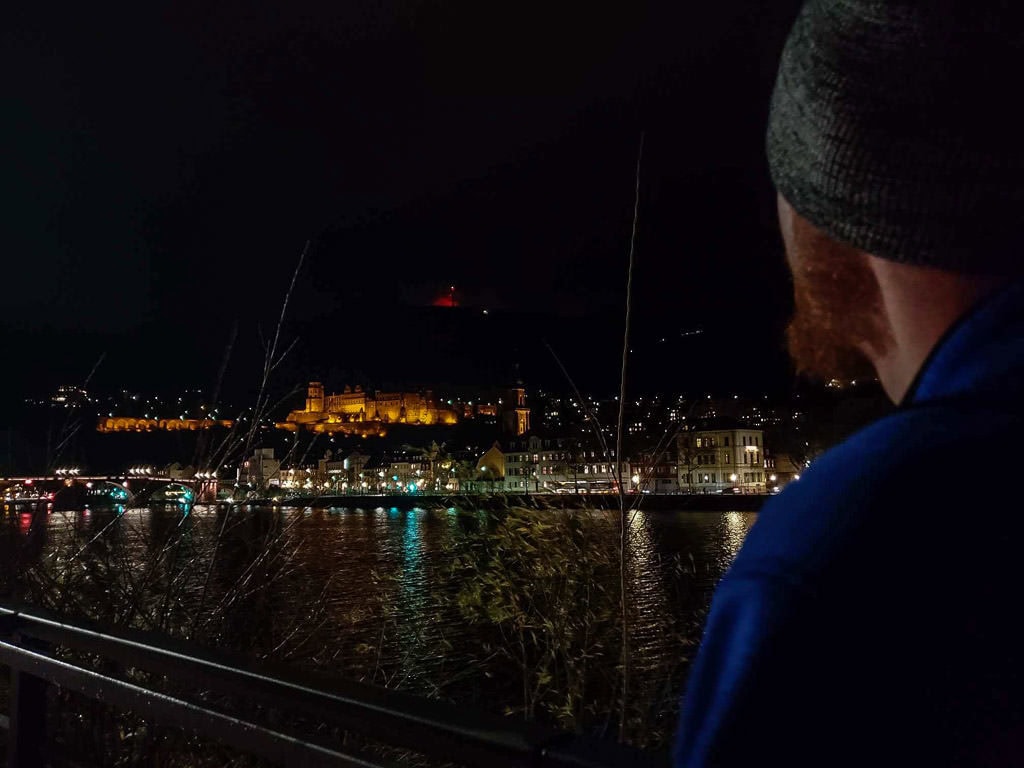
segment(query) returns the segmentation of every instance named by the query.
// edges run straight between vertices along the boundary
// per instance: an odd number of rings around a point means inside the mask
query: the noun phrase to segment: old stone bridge
[[[162,476],[129,474],[125,475],[79,475],[69,476],[53,475],[45,476],[0,478],[0,495],[5,505],[43,504],[52,505],[54,510],[65,510],[117,505],[130,506],[160,503],[190,503],[216,500],[217,480],[211,477],[202,477],[191,480]]]

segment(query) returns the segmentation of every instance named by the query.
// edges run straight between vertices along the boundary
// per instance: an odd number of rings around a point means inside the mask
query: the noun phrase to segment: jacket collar
[[[981,302],[956,321],[933,348],[900,406],[920,405],[938,400],[973,398],[1016,390],[1020,392],[1024,383],[1024,280],[1009,284]]]

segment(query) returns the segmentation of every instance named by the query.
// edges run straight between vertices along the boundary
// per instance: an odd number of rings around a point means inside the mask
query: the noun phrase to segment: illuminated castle
[[[529,430],[529,410],[524,389],[518,388],[502,392],[495,402],[486,402],[486,398],[466,403],[449,400],[441,403],[435,399],[431,391],[413,392],[367,392],[361,387],[345,387],[342,393],[325,396],[323,384],[319,382],[310,382],[304,409],[291,411],[285,421],[275,425],[281,429],[296,431],[300,428],[322,433],[340,433],[363,436],[384,435],[388,424],[437,425],[454,425],[462,418],[485,416],[500,417],[506,431],[519,435]]]
[[[367,435],[384,433],[383,426],[392,423],[429,425],[434,424],[455,424],[459,420],[455,409],[438,406],[430,392],[366,392],[360,386],[352,387],[346,386],[342,393],[325,396],[322,382],[311,382],[308,387],[305,409],[290,412],[285,422],[277,424],[279,428],[295,431],[301,427],[317,432]]]

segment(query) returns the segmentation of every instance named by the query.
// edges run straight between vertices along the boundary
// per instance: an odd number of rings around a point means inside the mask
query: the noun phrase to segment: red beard
[[[794,221],[790,260],[794,283],[794,315],[787,329],[788,349],[798,372],[813,378],[845,380],[874,375],[874,368],[864,351],[883,352],[890,343],[890,333],[884,317],[881,293],[875,276],[864,253],[836,242],[799,217]]]

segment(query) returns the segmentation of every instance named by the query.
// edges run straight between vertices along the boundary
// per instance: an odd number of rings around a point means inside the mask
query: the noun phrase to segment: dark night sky
[[[798,3],[743,0],[727,3],[376,2],[352,1],[262,4],[223,2],[136,3],[114,14],[86,4],[24,4],[8,12],[2,33],[5,94],[2,246],[6,268],[3,339],[7,348],[26,350],[6,377],[30,388],[83,377],[101,351],[108,380],[116,373],[130,386],[151,387],[169,350],[192,350],[186,376],[204,385],[215,375],[218,351],[237,320],[242,347],[256,337],[256,323],[270,324],[303,243],[312,240],[289,330],[304,339],[296,360],[314,370],[330,353],[325,328],[366,336],[376,326],[385,337],[395,332],[379,315],[426,303],[453,282],[464,302],[504,313],[543,312],[552,343],[570,348],[582,328],[610,336],[620,318],[638,136],[645,129],[636,292],[639,349],[695,326],[707,334],[701,365],[726,367],[757,379],[759,367],[779,367],[782,328],[789,301],[763,152],[765,115],[776,61]],[[383,376],[362,343],[345,345],[348,369]],[[681,347],[662,357],[695,362]]]

